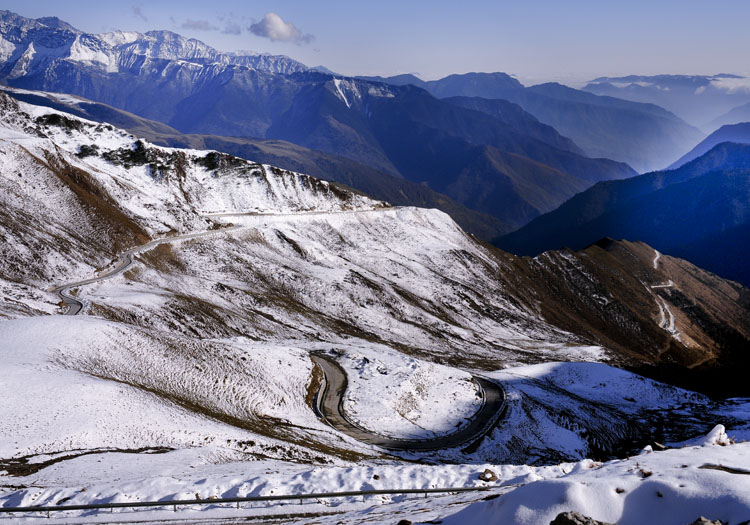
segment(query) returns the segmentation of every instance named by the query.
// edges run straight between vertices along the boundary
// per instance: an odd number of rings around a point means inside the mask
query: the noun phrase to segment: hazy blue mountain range
[[[424,82],[411,75],[402,75],[390,78],[372,77],[391,84],[412,83],[427,90],[438,98],[461,97],[477,97],[487,99],[503,99],[516,103],[540,121],[553,127],[561,134],[573,140],[590,157],[604,157],[628,163],[640,172],[663,168],[690,149],[703,138],[703,134],[673,114],[655,105],[596,95],[554,83],[525,87],[516,79],[504,73],[470,73],[461,75],[453,75],[434,81]]]
[[[517,104],[501,99],[489,99],[477,97],[450,97],[443,100],[455,105],[485,113],[506,123],[515,130],[563,150],[585,155],[582,149],[570,139],[561,135],[551,126],[540,123],[538,119],[524,110]]]
[[[668,169],[675,169],[703,155],[722,142],[730,142],[746,144],[750,144],[750,122],[744,122],[738,124],[726,125],[715,131],[689,152],[671,165]]]
[[[404,85],[414,85],[425,89],[428,83],[422,80],[413,74],[402,74],[389,77],[377,76],[358,76],[357,78],[374,82],[378,82],[401,86]]]
[[[5,12],[0,30],[6,50],[0,80],[14,87],[76,94],[168,125],[183,133],[278,139],[351,160],[415,183],[424,183],[463,206],[497,218],[508,229],[515,229],[598,181],[630,177],[636,173],[626,164],[583,156],[579,147],[516,106],[488,113],[437,99],[422,89],[409,85],[399,87],[359,80],[337,78],[276,57],[221,54],[202,43],[165,32],[89,35],[56,23],[50,26]],[[351,185],[364,190],[369,185],[352,178]],[[44,54],[35,51],[45,45]]]
[[[564,200],[599,180],[628,177],[635,174],[628,166],[605,159],[591,159],[514,130],[512,123],[482,112],[461,107],[437,99],[422,89],[412,86],[401,87],[377,85],[354,79],[325,79],[307,85],[284,116],[268,130],[266,137],[280,138],[315,149],[350,157],[416,182],[423,182],[469,207],[495,216],[512,225],[526,222],[543,211],[553,209]],[[576,146],[554,134],[552,143],[576,150]],[[538,137],[550,130],[538,124]]]
[[[710,133],[722,125],[736,123],[747,119],[715,123],[716,119],[736,107],[750,102],[750,93],[748,79],[736,75],[720,74],[718,75],[662,75],[646,76],[634,75],[622,77],[600,77],[589,82],[583,89],[592,93],[611,96],[638,102],[657,104],[671,111],[691,124]]]
[[[668,254],[684,258],[723,277],[739,281],[746,286],[750,285],[750,248],[747,243],[750,220],[750,144],[721,143],[702,156],[677,169],[646,174],[627,180],[600,183],[571,199],[554,211],[539,217],[523,228],[499,239],[497,245],[516,254],[534,255],[548,249],[566,246],[576,249],[592,243],[605,236],[641,240]]]

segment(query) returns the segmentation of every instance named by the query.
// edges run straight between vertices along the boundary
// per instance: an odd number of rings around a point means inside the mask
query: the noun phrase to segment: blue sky
[[[201,40],[223,51],[242,49],[288,55],[312,66],[321,64],[343,74],[392,74],[415,72],[427,79],[471,71],[506,71],[525,81],[559,80],[574,83],[602,75],[674,73],[709,74],[721,72],[750,73],[750,3],[746,0],[705,1],[691,0],[627,1],[593,0],[437,1],[428,2],[380,0],[376,2],[287,0],[216,0],[200,2],[150,1],[146,2],[95,1],[5,0],[2,7],[28,17],[57,16],[85,31],[168,29]]]

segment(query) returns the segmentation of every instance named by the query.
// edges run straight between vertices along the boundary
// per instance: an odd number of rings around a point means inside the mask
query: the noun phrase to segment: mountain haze
[[[733,108],[725,114],[721,115],[711,122],[707,127],[711,129],[715,130],[723,126],[728,125],[746,122],[750,122],[750,102]]]
[[[582,90],[595,94],[616,97],[637,102],[656,104],[674,113],[691,124],[710,133],[719,127],[712,123],[717,117],[750,100],[750,94],[740,86],[747,80],[742,76],[727,74],[717,75],[655,75],[651,76],[633,75],[622,77],[600,77],[589,82]]]
[[[310,85],[294,104],[280,124],[269,129],[268,135],[286,139],[310,148],[350,157],[400,175],[414,182],[423,183],[468,207],[495,216],[510,225],[520,225],[602,178],[625,178],[634,174],[628,166],[603,159],[591,159],[573,152],[559,149],[543,141],[516,131],[504,121],[485,113],[452,105],[434,98],[422,89],[414,87],[372,86],[357,80],[330,79],[323,83]],[[552,196],[548,203],[530,202],[531,194],[538,191]],[[555,133],[551,140],[560,142],[566,147],[574,147]],[[502,191],[502,203],[487,195],[494,191]],[[552,181],[551,185],[545,187],[544,180]]]
[[[517,104],[542,122],[551,126],[563,135],[570,138],[588,155],[594,157],[604,157],[628,163],[640,172],[662,168],[700,140],[703,134],[671,113],[653,104],[638,103],[606,96],[599,96],[553,83],[525,87],[516,79],[504,73],[468,73],[461,75],[451,75],[442,79],[416,84],[440,98],[461,97],[477,97],[487,99],[503,99]],[[399,77],[397,82],[402,83],[404,79]]]
[[[668,169],[675,169],[705,154],[719,144],[725,142],[731,142],[745,144],[750,143],[750,122],[744,122],[742,123],[723,126],[711,134],[678,160],[671,165]]]

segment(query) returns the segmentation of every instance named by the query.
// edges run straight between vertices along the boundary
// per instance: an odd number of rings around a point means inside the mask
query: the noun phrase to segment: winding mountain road
[[[51,289],[50,293],[56,293],[67,306],[64,315],[78,315],[83,309],[85,303],[69,294],[69,290],[111,278],[124,272],[131,267],[134,262],[133,257],[138,254],[147,251],[160,245],[207,237],[248,227],[240,226],[232,226],[216,230],[208,230],[158,239],[130,249],[122,253],[115,262],[114,267],[88,279],[65,284]]]
[[[77,315],[84,309],[84,303],[69,293],[71,289],[108,279],[120,274],[127,270],[133,263],[133,256],[140,253],[147,251],[160,245],[207,237],[238,230],[251,228],[255,225],[237,225],[219,229],[202,231],[157,239],[130,249],[122,253],[115,262],[115,266],[111,269],[103,272],[94,277],[80,281],[64,284],[48,290],[58,295],[67,307],[63,315]],[[365,212],[385,212],[394,210],[401,207],[382,206],[369,209],[362,209],[331,211],[303,211],[291,213],[236,212],[201,213],[200,216],[217,218],[234,216],[241,217],[271,217],[310,216],[332,214],[355,214]]]
[[[504,412],[506,401],[505,393],[501,386],[489,380],[475,376],[471,378],[479,388],[483,402],[481,408],[472,416],[469,425],[451,434],[428,439],[399,439],[380,435],[367,430],[357,425],[348,418],[343,408],[343,401],[348,382],[345,371],[333,358],[319,354],[312,354],[312,359],[325,375],[315,400],[315,409],[319,416],[331,427],[360,441],[390,450],[411,451],[428,451],[451,448],[472,444],[482,438],[492,429]]]
[[[654,294],[660,315],[659,326],[666,331],[673,337],[679,341],[680,339],[680,334],[675,325],[675,317],[669,305],[665,299],[657,294]],[[666,283],[650,286],[651,290],[658,289],[674,288],[674,282],[670,279]],[[658,269],[658,265],[661,255],[658,250],[655,250],[655,256],[653,260],[653,265],[654,269]]]
[[[315,409],[319,416],[333,428],[360,441],[390,450],[413,451],[428,451],[458,447],[475,443],[491,430],[505,411],[506,403],[505,393],[501,386],[484,378],[473,375],[472,379],[478,387],[482,398],[482,407],[470,418],[470,422],[466,427],[450,434],[428,439],[401,439],[384,436],[371,432],[353,423],[346,415],[343,409],[343,399],[348,383],[345,371],[334,359],[323,355],[311,355],[314,362],[323,372],[324,378],[315,400]],[[65,315],[78,315],[84,310],[84,301],[69,294],[72,289],[109,279],[123,273],[134,264],[134,256],[161,245],[202,238],[253,227],[241,225],[214,230],[210,230],[156,239],[123,252],[115,261],[113,267],[93,277],[79,281],[64,284],[49,290],[59,296],[66,306]],[[258,215],[253,213],[224,213],[211,216]],[[352,213],[350,210],[339,213]]]

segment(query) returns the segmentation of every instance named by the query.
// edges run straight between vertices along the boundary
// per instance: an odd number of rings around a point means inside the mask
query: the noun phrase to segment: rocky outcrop
[[[610,523],[598,521],[576,512],[565,512],[559,514],[549,525],[615,525]]]

